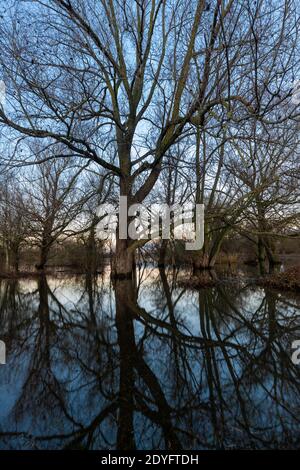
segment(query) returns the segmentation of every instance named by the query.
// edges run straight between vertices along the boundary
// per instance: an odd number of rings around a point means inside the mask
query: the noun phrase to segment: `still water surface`
[[[89,276],[74,276],[42,277],[36,280],[0,281],[0,339],[5,341],[7,349],[7,365],[0,365],[0,449],[128,449],[132,448],[147,449],[296,448],[300,446],[300,367],[291,362],[292,342],[300,337],[300,298],[293,294],[254,287],[246,278],[237,282],[228,280],[212,288],[193,290],[181,286],[179,280],[188,273],[173,269],[163,270],[144,268],[139,271],[135,284],[127,280],[112,284],[108,270],[95,279]]]

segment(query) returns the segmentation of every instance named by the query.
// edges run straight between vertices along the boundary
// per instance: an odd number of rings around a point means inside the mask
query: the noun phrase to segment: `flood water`
[[[181,286],[179,280],[188,274],[179,270],[139,269],[135,284],[128,280],[111,283],[108,270],[95,279],[90,276],[62,276],[34,279],[0,281],[0,339],[5,342],[7,351],[6,365],[0,365],[0,449],[168,449],[295,448],[300,447],[300,366],[292,363],[292,342],[300,338],[300,298],[294,294],[255,287],[246,277],[237,281],[227,280],[213,288],[194,290]]]

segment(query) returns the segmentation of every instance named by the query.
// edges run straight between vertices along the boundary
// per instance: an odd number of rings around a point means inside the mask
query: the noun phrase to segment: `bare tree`
[[[78,166],[77,161],[67,160],[55,160],[45,158],[45,161],[36,166],[33,171],[25,173],[22,178],[24,186],[24,191],[22,211],[26,221],[28,233],[28,241],[33,246],[38,247],[39,253],[39,261],[36,267],[39,271],[44,269],[48,260],[51,249],[55,243],[60,242],[68,236],[68,230],[72,229],[72,224],[75,224],[77,218],[81,216],[84,205],[88,198],[88,194],[84,194],[80,186],[79,177],[83,171],[82,166]]]
[[[257,246],[257,256],[261,271],[264,272],[264,262],[266,258],[271,269],[279,261],[275,249],[275,242],[282,237],[293,237],[299,233],[297,227],[299,220],[299,209],[298,205],[299,197],[299,138],[296,126],[286,129],[282,129],[281,132],[261,129],[256,122],[255,128],[251,130],[252,138],[242,144],[233,145],[231,156],[227,163],[226,173],[231,184],[236,190],[239,195],[251,192],[254,196],[243,212],[243,222],[236,228]]]
[[[267,61],[268,68],[274,65],[273,56],[281,60],[285,56],[277,51],[289,41],[296,45],[298,21],[295,17],[295,3],[290,0],[259,2],[253,7],[248,0],[240,2],[216,0],[208,10],[205,0],[177,0],[166,2],[161,0],[124,2],[109,0],[94,1],[38,0],[32,3],[22,2],[13,7],[11,20],[1,26],[1,47],[4,52],[1,57],[0,65],[7,88],[7,111],[0,110],[0,120],[4,132],[10,131],[16,158],[21,164],[29,160],[31,155],[20,156],[20,149],[27,137],[61,143],[64,149],[50,158],[76,156],[93,161],[115,176],[119,184],[119,195],[127,197],[129,204],[142,202],[150,193],[158,180],[169,150],[176,142],[189,134],[193,126],[203,127],[207,121],[225,115],[227,123],[242,123],[254,116],[261,121],[271,123],[282,119],[274,114],[273,99],[274,91],[268,87],[271,80],[275,84],[278,76],[272,75],[264,92],[264,101],[259,94],[259,71]],[[114,270],[117,275],[126,276],[132,274],[136,241],[120,239],[117,235]],[[267,48],[263,48],[264,34],[274,34]],[[281,103],[291,98],[291,90],[282,91]],[[285,122],[295,114],[294,109],[284,118]],[[116,151],[117,158],[113,161],[111,148]],[[294,51],[293,46],[289,59],[293,61]],[[256,59],[253,67],[253,55]]]
[[[20,256],[21,248],[25,243],[28,232],[28,229],[23,210],[22,192],[14,175],[6,175],[6,179],[0,183],[0,238],[1,244],[4,250],[5,258],[5,270],[13,269],[13,271],[18,272],[19,270]]]

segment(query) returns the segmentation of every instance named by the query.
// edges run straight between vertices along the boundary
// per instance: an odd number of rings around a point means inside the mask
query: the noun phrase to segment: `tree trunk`
[[[275,253],[275,249],[272,243],[269,239],[266,239],[264,244],[268,261],[269,265],[269,271],[271,272],[273,271],[275,266],[279,264],[280,264],[280,262],[276,254]]]
[[[16,273],[20,272],[19,271],[19,258],[20,260],[19,246],[15,246],[14,244],[10,244],[7,246],[6,244],[5,249],[5,269],[8,271],[12,271]]]
[[[50,244],[48,243],[43,243],[40,249],[40,260],[36,267],[37,270],[42,271],[45,269],[46,263],[47,263],[50,249]]]
[[[20,258],[19,249],[18,247],[14,253],[14,262],[13,264],[14,272],[17,273],[19,272],[19,266]]]
[[[208,253],[197,253],[193,261],[193,273],[195,274],[199,271],[210,268],[209,267],[209,257]]]
[[[160,250],[159,249],[159,254],[158,267],[164,267],[165,265],[166,254],[168,242],[168,240],[163,239],[161,243]]]
[[[87,265],[86,267],[88,272],[95,274],[97,271],[97,266],[98,266],[96,241],[95,232],[95,227],[92,227],[89,234],[87,245],[86,250],[87,248],[87,257],[86,255],[87,261]]]
[[[116,244],[116,248],[112,268],[112,276],[119,279],[133,279],[135,270],[135,255],[134,251],[129,250],[129,240],[120,240],[117,236]]]
[[[263,243],[261,239],[259,236],[257,245],[258,253],[258,258],[260,274],[265,274],[265,248]]]

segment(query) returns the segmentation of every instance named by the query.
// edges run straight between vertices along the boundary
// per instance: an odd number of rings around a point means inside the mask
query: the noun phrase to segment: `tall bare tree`
[[[118,2],[114,0],[38,0],[34,2],[13,2],[10,21],[7,12],[6,21],[1,24],[1,71],[7,87],[7,109],[0,109],[0,121],[4,133],[9,133],[16,157],[23,162],[31,157],[25,150],[25,157],[20,156],[20,149],[27,137],[61,143],[64,149],[52,158],[75,155],[93,161],[114,175],[119,183],[119,194],[128,198],[128,204],[143,202],[152,190],[160,175],[163,163],[172,145],[189,134],[193,126],[203,127],[208,117],[225,115],[228,122],[241,123],[254,116],[263,121],[274,122],[272,99],[258,100],[259,71],[264,65],[267,57],[268,67],[272,67],[272,57],[278,56],[278,45],[286,44],[288,37],[295,45],[298,23],[295,11],[295,3],[291,0],[257,2],[253,8],[249,1],[217,0],[210,3],[209,9],[205,0],[147,0]],[[132,276],[136,241],[120,239],[117,235],[114,271],[119,276]],[[259,47],[265,40],[260,31],[273,33],[268,49]],[[282,94],[281,102],[287,100],[292,94],[288,90]],[[116,149],[117,158],[112,161],[110,148]],[[253,68],[253,53],[256,58]]]

